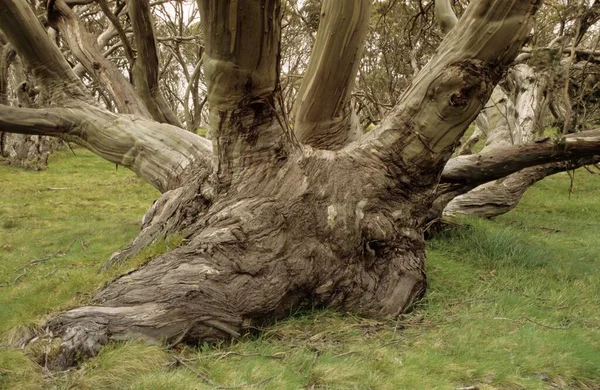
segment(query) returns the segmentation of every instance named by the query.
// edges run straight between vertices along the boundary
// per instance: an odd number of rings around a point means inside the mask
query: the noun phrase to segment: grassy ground
[[[412,313],[390,322],[379,322],[327,312],[301,312],[267,329],[259,338],[248,338],[227,346],[170,349],[138,342],[113,344],[103,349],[97,358],[87,361],[77,370],[51,375],[29,359],[26,351],[8,346],[29,327],[41,324],[48,314],[86,302],[97,288],[119,273],[135,266],[131,263],[104,273],[97,270],[112,252],[124,246],[136,233],[140,217],[158,194],[127,171],[106,163],[79,149],[76,157],[64,152],[52,158],[48,172],[28,172],[0,166],[0,339],[0,389],[198,389],[208,388],[320,389],[451,389],[472,386],[482,389],[600,388],[600,199],[600,178],[578,170],[573,194],[568,198],[569,178],[563,174],[547,179],[531,189],[518,209],[493,221],[472,220],[429,243],[428,272],[431,284],[427,297]],[[164,242],[145,254],[147,258],[170,247]]]

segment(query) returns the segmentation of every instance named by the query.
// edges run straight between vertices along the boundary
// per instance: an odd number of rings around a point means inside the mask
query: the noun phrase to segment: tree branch
[[[481,184],[504,177],[527,167],[549,163],[576,159],[593,156],[600,155],[600,129],[571,134],[560,140],[540,143],[516,145],[505,147],[493,148],[486,152],[467,156],[460,156],[450,159],[442,172],[441,182],[445,184],[474,187]]]
[[[535,183],[551,175],[587,165],[594,164],[599,161],[598,157],[589,157],[572,161],[552,163],[525,168],[497,181],[490,182],[477,187],[467,193],[455,197],[444,207],[443,218],[459,215],[469,215],[488,218],[494,217],[508,212],[518,205],[525,192]]]
[[[93,105],[93,101],[78,78],[74,73],[56,45],[52,42],[31,8],[27,2],[20,0],[0,0],[0,26],[11,44],[23,59],[41,86],[47,90],[50,99],[54,104],[71,103],[75,100],[83,100]]]
[[[205,45],[205,56],[204,65],[210,111],[210,124],[213,137],[213,149],[218,159],[218,174],[221,185],[227,187],[236,175],[250,166],[268,161],[279,161],[286,156],[291,140],[288,133],[277,122],[278,115],[275,109],[275,94],[278,88],[280,31],[280,0],[208,0],[200,2],[200,6]]]
[[[138,56],[135,62],[134,71],[134,84],[154,119],[162,123],[168,123],[179,127],[183,127],[179,120],[165,99],[160,90],[159,83],[159,62],[158,53],[156,45],[155,34],[150,8],[151,6],[147,0],[128,0],[128,8],[131,19]]]
[[[458,22],[458,19],[455,14],[452,8],[451,0],[435,0],[435,17],[439,20],[441,29],[444,34],[448,33]]]
[[[177,127],[131,116],[114,114],[102,109],[86,104],[80,104],[78,108],[27,109],[0,105],[0,131],[24,134],[54,136],[80,145],[90,150],[106,160],[133,170],[136,174],[162,192],[174,189],[195,179],[199,171],[210,171],[212,164],[210,141]]]
[[[116,30],[120,38],[124,48],[125,55],[131,65],[134,63],[134,55],[126,35],[125,31],[121,25],[117,16],[110,9],[106,0],[96,0],[100,6],[103,12],[110,21]]]
[[[349,0],[345,1],[325,0],[322,7],[319,27],[307,69],[305,73],[295,106],[295,133],[298,140],[317,148],[330,149],[339,149],[362,133],[358,119],[350,104],[350,94],[354,86],[366,34],[370,18],[371,0]]]
[[[434,174],[441,171],[463,133],[480,112],[506,68],[514,60],[529,32],[529,20],[540,4],[540,0],[482,0],[471,2],[465,13],[456,26],[447,35],[433,58],[421,71],[401,98],[400,103],[380,125],[365,137],[360,148],[381,151],[383,157],[391,163],[399,164],[401,172],[410,171],[410,175],[416,178],[426,172]]]
[[[133,114],[147,118],[152,117],[143,102],[139,97],[133,87],[115,65],[104,57],[98,47],[96,38],[87,32],[72,9],[68,7],[64,0],[56,0],[50,18],[59,30],[74,55],[83,66],[89,75],[93,77],[100,85],[106,89],[115,103],[120,113]]]

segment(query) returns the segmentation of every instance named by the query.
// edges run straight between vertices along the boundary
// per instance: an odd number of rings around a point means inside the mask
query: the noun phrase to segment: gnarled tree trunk
[[[327,126],[313,126],[312,119],[327,122],[339,117],[352,85],[360,42],[369,4],[362,0],[343,1],[350,28],[339,31],[330,27],[340,22],[332,15],[322,18],[319,34],[335,34],[331,39],[317,38],[317,57],[332,64],[336,54],[344,73],[330,86],[318,62],[309,67],[299,105],[295,134],[281,115],[278,100],[280,9],[279,0],[208,0],[200,2],[206,49],[204,64],[213,137],[211,149],[198,136],[175,127],[132,116],[111,114],[95,105],[56,48],[46,42],[47,36],[23,0],[0,0],[0,26],[46,88],[55,96],[53,109],[19,109],[0,105],[0,128],[25,133],[58,135],[84,145],[105,158],[127,166],[165,192],[143,219],[143,230],[126,255],[160,235],[177,232],[186,236],[185,244],[103,287],[91,304],[58,315],[47,324],[53,335],[63,340],[54,366],[63,367],[94,353],[109,340],[143,337],[175,343],[235,338],[287,314],[290,308],[308,301],[316,305],[381,318],[399,315],[424,293],[426,285],[424,232],[432,205],[442,187],[451,190],[480,184],[532,165],[590,155],[598,148],[599,138],[569,140],[564,145],[544,144],[466,157],[444,169],[464,131],[478,115],[529,32],[528,21],[539,5],[540,0],[473,0],[458,25],[450,31],[434,58],[418,75],[387,118],[370,133],[347,145],[347,133],[326,132]],[[339,0],[324,0],[323,10],[340,8]],[[339,42],[351,43],[349,53],[339,51]],[[314,102],[304,101],[304,93],[313,96]]]

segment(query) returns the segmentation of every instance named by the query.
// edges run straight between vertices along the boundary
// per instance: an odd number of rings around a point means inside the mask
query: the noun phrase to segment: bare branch
[[[146,0],[128,0],[130,14],[138,56],[135,62],[134,71],[134,84],[154,119],[163,123],[168,123],[179,127],[183,127],[179,120],[168,104],[160,91],[159,82],[159,62],[154,29],[150,8],[150,3]]]
[[[455,14],[452,8],[451,0],[435,0],[435,14],[440,23],[441,29],[444,34],[448,33],[458,23],[458,19]]]
[[[54,136],[80,145],[90,150],[106,160],[129,168],[160,191],[164,192],[178,187],[193,180],[199,169],[210,170],[212,163],[210,144],[208,140],[177,127],[125,115],[119,115],[81,103],[79,108],[27,109],[0,105],[0,131],[34,135]]]
[[[98,48],[96,38],[87,32],[80,22],[76,14],[67,5],[63,0],[56,0],[51,14],[51,18],[70,48],[74,56],[78,59],[90,76],[106,89],[115,103],[120,113],[133,114],[148,118],[150,114],[146,107],[132,86],[114,64],[105,58]]]
[[[541,0],[482,0],[472,2],[459,22],[445,38],[434,57],[422,70],[402,97],[400,103],[380,125],[365,137],[361,147],[373,150],[384,150],[395,157],[389,157],[402,167],[403,172],[409,167],[418,176],[422,171],[433,172],[441,171],[463,133],[480,112],[506,68],[514,60],[529,32],[529,20],[540,4]]]
[[[455,157],[449,160],[442,174],[442,183],[466,185],[474,186],[504,177],[525,168],[536,165],[600,155],[600,129],[598,129],[569,135],[556,141],[548,141],[541,143],[525,144],[503,147],[493,148],[486,152],[472,155]]]
[[[15,49],[24,60],[41,85],[46,89],[52,102],[56,104],[76,100],[84,100],[93,105],[93,101],[86,91],[80,80],[76,76],[56,45],[51,40],[29,5],[25,1],[17,0],[0,0],[0,25],[7,38]]]
[[[130,64],[134,64],[134,56],[125,31],[121,25],[117,16],[110,9],[106,0],[96,0],[100,6],[103,12],[110,21],[118,33],[123,45],[125,54]]]
[[[354,86],[366,33],[370,18],[371,0],[351,0],[345,1],[325,0],[322,7],[320,24],[308,67],[305,73],[295,106],[295,132],[298,140],[314,147],[328,149],[338,149],[357,138],[362,132],[359,128],[358,120],[350,104],[350,94]]]

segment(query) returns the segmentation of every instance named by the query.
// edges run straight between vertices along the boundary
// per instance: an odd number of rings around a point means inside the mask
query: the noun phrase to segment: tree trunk
[[[0,155],[7,164],[31,170],[44,170],[47,166],[50,153],[58,147],[58,142],[43,136],[24,135],[0,132]],[[19,59],[10,44],[0,45],[0,104],[9,105],[9,89],[15,90],[13,102],[22,107],[31,107],[33,98],[37,93],[30,85]]]
[[[385,319],[402,313],[423,295],[426,284],[424,231],[429,210],[441,187],[454,188],[481,184],[526,167],[597,150],[599,138],[566,140],[564,145],[545,144],[496,150],[477,156],[464,156],[445,168],[459,139],[480,111],[528,35],[530,18],[539,6],[539,0],[473,0],[459,23],[451,30],[430,63],[421,70],[388,117],[367,135],[333,152],[301,144],[282,116],[277,104],[280,7],[279,0],[207,0],[200,4],[206,45],[205,71],[208,87],[214,163],[211,168],[208,148],[194,134],[144,119],[109,113],[77,96],[84,90],[58,51],[43,44],[44,37],[33,21],[35,16],[17,0],[0,0],[0,6],[12,12],[0,12],[0,25],[4,26],[8,18],[20,19],[26,28],[7,34],[50,91],[66,79],[77,94],[56,93],[56,108],[34,110],[0,106],[0,128],[32,134],[55,134],[75,140],[109,160],[127,165],[165,192],[143,219],[144,228],[137,242],[144,246],[158,234],[181,233],[186,239],[181,247],[154,259],[138,269],[113,281],[97,294],[92,305],[71,310],[57,316],[47,324],[52,336],[63,339],[53,366],[62,368],[96,352],[107,340],[143,337],[173,343],[229,339],[258,329],[305,303]],[[327,84],[317,77],[309,90],[317,97],[316,104],[325,104]],[[347,75],[334,84],[344,91],[352,85],[352,66],[340,64]],[[349,41],[363,24],[363,20],[347,31]],[[31,47],[38,45],[48,54],[42,59]],[[369,12],[352,13],[356,18],[369,18]],[[344,93],[333,92],[336,103],[343,100]],[[336,134],[320,137],[326,145]],[[336,18],[322,18],[322,23],[336,23]],[[353,6],[365,6],[367,2],[353,0]],[[341,53],[347,60],[356,53]],[[318,31],[332,31],[327,25]],[[46,70],[50,63],[56,72]]]
[[[534,142],[543,127],[542,121],[545,107],[542,96],[545,86],[544,75],[536,75],[531,67],[525,64],[519,64],[512,68],[509,74],[507,83],[511,86],[512,94],[506,94],[501,87],[497,86],[488,104],[490,105],[478,118],[485,117],[489,126],[489,132],[483,152],[511,145],[520,145]],[[557,164],[536,168],[529,168],[511,175],[503,179],[486,183],[464,194],[457,196],[448,203],[443,212],[443,218],[449,218],[456,215],[470,215],[489,218],[503,214],[513,209],[519,202],[526,190],[546,175],[551,175],[578,163],[570,164]]]

